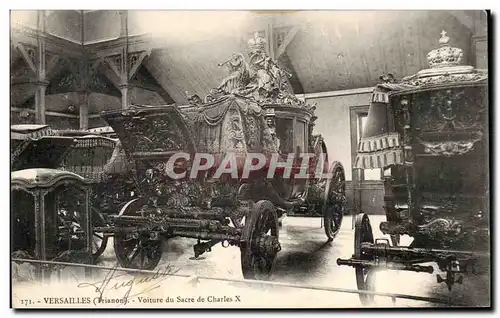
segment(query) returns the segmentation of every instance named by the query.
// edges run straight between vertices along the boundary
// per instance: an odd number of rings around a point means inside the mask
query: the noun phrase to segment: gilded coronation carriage
[[[122,266],[146,269],[154,269],[162,258],[162,241],[174,237],[185,237],[197,239],[194,249],[195,258],[208,251],[216,244],[240,247],[243,274],[245,278],[267,279],[271,274],[276,256],[280,248],[278,218],[286,212],[306,205],[309,190],[314,188],[322,193],[320,203],[315,205],[324,217],[325,231],[329,239],[333,239],[339,230],[346,205],[344,168],[339,162],[329,162],[326,147],[320,136],[313,135],[314,108],[295,97],[288,85],[286,75],[265,52],[263,39],[256,34],[249,42],[248,63],[242,54],[234,54],[226,63],[231,74],[203,99],[196,95],[188,97],[189,106],[132,106],[124,110],[103,112],[102,116],[117,135],[128,159],[133,162],[138,192],[138,197],[128,202],[116,217],[110,217],[110,226],[94,229],[114,235],[115,255]],[[267,177],[268,163],[245,176],[242,172],[245,168],[245,160],[252,152],[267,158],[274,157],[285,160],[293,153],[291,177],[287,176],[287,169],[278,167],[272,177]],[[205,164],[203,154],[208,154],[215,160],[192,178],[193,166]],[[312,174],[312,178],[293,178],[302,167]],[[314,157],[308,162],[300,160],[300,153],[310,153]],[[217,172],[221,166],[230,168],[223,175]],[[324,174],[313,174],[318,170]]]
[[[440,46],[426,55],[430,68],[396,82],[391,76],[385,76],[386,81],[375,88],[363,137],[359,144],[356,167],[363,169],[381,168],[385,170],[385,208],[387,220],[379,225],[381,232],[390,236],[390,242],[386,239],[374,239],[369,219],[366,214],[359,214],[355,221],[354,255],[349,259],[338,259],[337,264],[355,267],[357,285],[360,290],[374,290],[373,275],[378,269],[387,269],[434,273],[433,262],[445,275],[437,275],[438,283],[444,282],[450,290],[455,283],[461,283],[464,274],[488,274],[489,267],[490,231],[488,137],[488,76],[486,71],[477,70],[470,66],[461,65],[462,50],[449,45],[449,39],[444,30],[439,41]],[[401,235],[409,235],[413,240],[409,246],[400,246]],[[361,301],[368,304],[374,297],[369,294],[360,294]]]

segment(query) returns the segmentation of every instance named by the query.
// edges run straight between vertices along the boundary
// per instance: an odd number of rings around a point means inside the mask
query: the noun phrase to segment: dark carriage
[[[323,188],[322,202],[318,205],[325,218],[325,230],[329,239],[333,239],[340,227],[346,203],[344,169],[339,162],[328,162],[325,145],[320,136],[313,136],[314,108],[297,99],[287,88],[285,74],[265,55],[262,39],[257,36],[250,41],[250,64],[246,63],[242,54],[235,54],[227,63],[232,73],[203,100],[197,96],[189,96],[190,106],[132,106],[125,110],[105,112],[102,116],[115,132],[122,143],[126,154],[135,164],[137,186],[141,195],[127,204],[113,221],[112,227],[95,230],[113,232],[115,252],[121,266],[148,269],[155,268],[160,261],[162,252],[161,240],[173,237],[187,237],[199,240],[194,247],[195,258],[208,251],[217,243],[240,247],[243,274],[245,278],[267,279],[271,274],[275,259],[280,248],[278,218],[286,212],[305,205],[310,187]],[[245,176],[242,172],[249,154],[259,154],[266,159],[273,156],[283,158],[292,153],[297,154],[312,153],[315,165],[307,166],[306,171],[318,168],[323,173],[330,172],[332,177],[288,178],[284,169],[276,169],[276,173],[269,178],[267,161],[262,167]],[[202,173],[192,174],[194,165],[202,163],[203,153],[215,159]],[[306,164],[299,159],[293,159],[293,175]],[[218,175],[217,171],[229,162],[230,168],[226,174]]]
[[[136,196],[135,183],[132,176],[131,165],[125,156],[119,140],[95,134],[90,134],[86,131],[66,130],[60,130],[55,133],[60,136],[71,137],[75,141],[72,147],[66,152],[59,169],[72,172],[83,177],[91,184],[90,201],[90,207],[94,227],[103,227],[107,225],[107,216],[117,214],[124,205]],[[93,232],[92,251],[94,258],[98,257],[106,250],[109,233]],[[79,220],[70,220],[75,223]]]
[[[361,169],[380,168],[385,169],[385,206],[387,221],[380,224],[381,232],[390,236],[390,242],[386,239],[374,239],[368,215],[361,214],[356,217],[354,255],[349,259],[339,259],[337,264],[355,267],[357,284],[360,290],[372,290],[371,277],[377,269],[390,269],[433,273],[434,268],[423,264],[434,263],[445,273],[444,277],[437,275],[437,281],[446,283],[450,291],[454,283],[461,283],[464,274],[488,273],[490,248],[488,134],[488,80],[486,71],[476,70],[472,67],[460,65],[462,50],[448,46],[449,39],[443,31],[439,48],[430,52],[427,57],[431,67],[396,83],[389,75],[384,83],[375,88],[363,137],[359,145],[356,166]],[[408,235],[414,239],[409,246],[400,246],[401,235]],[[366,294],[360,294],[361,301],[368,303],[373,297]]]
[[[74,143],[74,139],[69,137],[57,136],[55,131],[46,125],[11,125],[11,170],[12,171],[34,168],[57,168],[60,164],[68,150]]]
[[[88,185],[84,178],[73,173],[57,169],[67,152],[74,145],[75,139],[68,137],[58,136],[51,128],[45,125],[13,125],[11,129],[11,189],[12,255],[16,258],[22,258],[44,260],[64,260],[77,259],[85,262],[89,261],[87,235],[91,231],[91,227],[87,225],[87,208]],[[61,219],[61,213],[67,213],[78,214],[80,219],[79,230],[75,230],[74,225]],[[71,203],[66,199],[69,195],[73,198]]]

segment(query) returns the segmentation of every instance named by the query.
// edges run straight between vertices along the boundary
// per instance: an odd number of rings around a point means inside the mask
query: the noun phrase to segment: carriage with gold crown
[[[281,247],[279,241],[279,218],[289,211],[305,205],[308,199],[308,191],[313,188],[321,190],[321,202],[315,205],[323,216],[326,235],[331,241],[339,231],[346,205],[344,168],[341,163],[329,161],[326,146],[321,137],[313,134],[315,107],[306,104],[293,94],[287,83],[287,75],[265,52],[263,39],[257,35],[249,42],[248,63],[242,54],[234,54],[226,63],[230,73],[217,88],[212,89],[206,97],[188,96],[189,106],[133,106],[123,110],[103,112],[101,116],[112,128],[122,143],[125,154],[134,164],[135,175],[139,197],[127,203],[117,216],[109,219],[111,226],[94,229],[113,234],[115,255],[123,267],[153,269],[159,264],[162,254],[162,241],[175,237],[195,238],[194,253],[197,258],[218,243],[239,247],[244,278],[265,279],[271,275],[276,256]],[[262,159],[261,164],[248,160],[250,153],[253,159]],[[273,167],[271,158],[281,162]],[[297,177],[306,172],[306,177]]]
[[[446,284],[450,291],[455,283],[462,283],[465,274],[488,274],[490,255],[490,229],[488,137],[488,76],[486,71],[475,69],[471,66],[461,65],[462,50],[451,46],[444,30],[437,49],[430,51],[427,57],[430,67],[397,82],[390,76],[384,77],[385,81],[374,89],[367,122],[358,149],[355,165],[361,169],[382,168],[384,172],[386,221],[380,224],[380,231],[389,238],[374,238],[368,214],[360,214],[355,217],[354,252],[350,259],[337,259],[338,265],[354,266],[358,290],[375,291],[374,276],[380,270],[400,270],[433,274],[437,268],[445,274],[437,274],[437,282]],[[363,293],[359,295],[364,305],[373,302],[373,294]],[[408,236],[413,239],[409,246],[401,246],[401,236]]]

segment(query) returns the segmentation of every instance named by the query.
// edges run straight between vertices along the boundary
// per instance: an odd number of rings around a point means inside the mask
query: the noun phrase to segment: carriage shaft
[[[182,215],[186,217],[179,218],[175,217],[167,217],[162,215],[162,216],[155,218],[156,217],[151,218],[143,216],[118,216],[114,218],[113,223],[117,226],[158,226],[167,228],[168,227],[176,227],[199,228],[204,228],[216,230],[227,225],[216,219],[202,219],[188,218],[188,215]]]
[[[189,231],[178,229],[174,229],[172,233],[175,237],[176,236],[199,239],[204,240],[230,241],[239,242],[240,240],[240,235],[236,235],[223,233],[201,232],[197,231]]]
[[[385,270],[409,271],[416,272],[425,272],[431,274],[433,273],[434,269],[432,266],[424,266],[407,264],[391,262],[381,262],[368,260],[354,259],[355,258],[347,259],[341,259],[337,259],[337,264],[340,266],[365,267],[370,268],[381,268]]]
[[[124,222],[126,223],[117,222],[115,226],[105,227],[95,227],[93,232],[112,233],[156,232],[168,234],[171,233],[176,236],[183,236],[204,239],[217,239],[224,240],[239,239],[242,230],[230,226],[224,225],[217,221],[211,220],[173,219],[175,218],[164,218],[160,224],[156,223],[136,222]],[[186,233],[185,235],[181,233]]]
[[[229,216],[229,214],[224,212],[225,211],[221,209],[220,211],[202,211],[190,212],[168,211],[164,212],[164,215],[170,217],[170,218],[183,219],[205,219],[221,221],[225,219],[224,218]]]
[[[485,258],[489,257],[488,253],[482,252],[465,251],[455,250],[433,249],[416,248],[393,246],[389,246],[382,244],[362,243],[361,249],[364,254],[381,256],[384,257],[398,257],[404,259],[404,260],[417,258],[440,259],[444,259],[450,257],[473,259]]]

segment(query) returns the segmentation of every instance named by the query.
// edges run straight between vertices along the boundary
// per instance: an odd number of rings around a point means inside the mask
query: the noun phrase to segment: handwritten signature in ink
[[[161,282],[165,280],[170,276],[178,272],[169,265],[165,265],[152,274],[137,276],[123,280],[119,279],[131,274],[125,273],[117,273],[119,270],[117,266],[114,267],[106,273],[104,279],[93,282],[82,282],[77,285],[78,288],[94,288],[94,291],[99,295],[94,298],[94,304],[103,303],[109,303],[107,300],[107,296],[111,296],[108,292],[124,292],[123,296],[118,297],[115,295],[109,298],[115,299],[119,298],[118,306],[119,306],[129,303],[132,298],[145,293],[156,289],[161,286]]]

